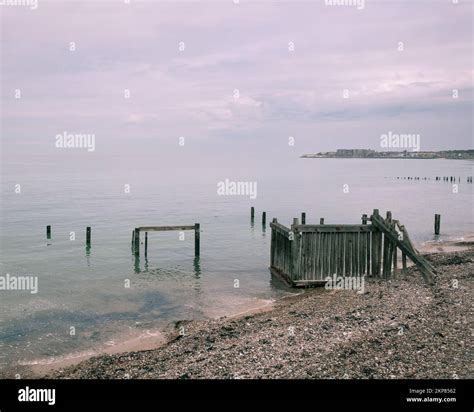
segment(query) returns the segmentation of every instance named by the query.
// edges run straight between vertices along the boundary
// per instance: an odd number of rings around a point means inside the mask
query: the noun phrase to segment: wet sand
[[[152,331],[148,330],[138,336],[131,338],[126,338],[118,342],[112,341],[105,343],[102,347],[97,350],[91,350],[73,353],[63,356],[44,358],[29,362],[20,363],[17,372],[24,376],[42,376],[57,370],[65,368],[69,366],[77,364],[92,357],[106,354],[110,355],[131,352],[149,350],[158,348],[167,342],[166,336],[162,331],[156,330]]]
[[[474,246],[474,235],[466,235],[468,236],[461,237],[455,240],[445,240],[441,237],[439,240],[435,240],[424,242],[416,246],[420,252],[428,254],[433,253],[447,253],[451,252],[464,251]]]

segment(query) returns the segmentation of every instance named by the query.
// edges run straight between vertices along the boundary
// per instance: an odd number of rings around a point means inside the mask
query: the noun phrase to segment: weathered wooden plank
[[[175,226],[151,226],[139,227],[135,230],[147,232],[158,231],[178,231],[191,230],[195,230],[195,225],[179,225]]]
[[[414,248],[410,243],[406,231],[405,231],[403,240],[399,240],[396,232],[392,233],[389,228],[386,227],[385,223],[381,220],[379,216],[372,216],[372,224],[379,228],[390,238],[395,242],[402,252],[403,252],[419,267],[423,277],[426,282],[430,284],[432,283],[432,274],[431,265],[422,257],[416,253]]]
[[[293,232],[293,239],[291,242],[291,249],[290,258],[291,272],[290,270],[291,279],[294,280],[299,279],[300,273],[301,260],[300,243],[301,243],[300,234],[296,231],[296,227],[297,227],[299,223],[297,218],[293,218],[293,223],[291,227],[291,232]]]
[[[383,240],[383,252],[382,271],[382,275],[384,279],[388,279],[387,268],[387,263],[389,250],[389,239],[384,233]]]
[[[270,225],[270,227],[283,235],[287,237],[288,237],[291,231],[292,230],[288,228],[278,222],[271,222]]]
[[[336,274],[337,268],[337,251],[338,253],[337,246],[337,238],[339,235],[335,233],[331,233],[331,256],[330,271],[332,275]]]
[[[359,268],[358,273],[361,277],[364,274],[365,270],[365,234],[363,233],[358,233],[358,268]]]
[[[369,276],[371,276],[372,272],[371,271],[371,246],[372,236],[371,232],[366,234],[367,238],[367,246],[366,255],[367,259],[366,268],[366,274]]]
[[[313,234],[316,238],[316,243],[315,264],[315,270],[317,280],[322,278],[322,274],[320,261],[321,259],[321,234],[317,232]]]
[[[295,287],[296,286],[292,279],[287,274],[280,270],[276,268],[270,268],[271,274],[283,280],[287,285],[291,287]]]
[[[276,233],[275,229],[272,226],[271,231],[271,239],[270,258],[270,266],[272,267],[274,266],[275,258],[274,254],[275,254]],[[276,223],[277,222],[277,218],[273,218],[272,223]]]
[[[318,286],[323,286],[327,283],[326,282],[325,280],[304,280],[300,281],[296,281],[292,284],[296,287]]]
[[[345,248],[344,250],[345,244],[344,245],[345,239],[344,235],[346,234],[342,233],[338,235],[337,235],[339,243],[339,256],[338,258],[339,262],[339,266],[338,275],[340,276],[344,276],[345,272],[344,273],[344,268]]]
[[[344,276],[350,276],[351,270],[351,252],[350,245],[351,247],[350,238],[349,240],[350,234],[348,233],[344,233],[344,247],[345,251],[344,260],[345,258],[344,267]]]
[[[356,276],[358,273],[358,262],[357,243],[357,239],[358,233],[351,233],[352,241],[352,276]]]
[[[392,241],[391,244],[390,255],[391,259],[390,264],[391,276],[393,276],[396,274],[397,268],[397,257],[398,259],[397,247],[396,243]]]
[[[351,225],[299,225],[296,229],[301,232],[371,232],[375,230],[371,225],[364,225],[355,224]]]
[[[334,273],[334,255],[335,247],[334,242],[336,234],[334,233],[329,233],[328,236],[329,236],[328,243],[328,276],[332,276]]]

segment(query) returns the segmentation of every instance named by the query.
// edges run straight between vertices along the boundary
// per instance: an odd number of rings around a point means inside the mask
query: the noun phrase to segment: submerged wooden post
[[[199,223],[195,223],[195,256],[200,256],[200,225]]]
[[[251,210],[251,219],[253,222],[254,218],[255,212],[255,209],[252,205]]]
[[[307,213],[303,212],[301,214],[301,224],[304,224],[302,225],[306,224],[306,214]]]
[[[135,228],[134,243],[134,252],[136,256],[139,256],[140,252],[140,230],[137,228]]]
[[[51,237],[51,225],[47,225],[46,227],[46,231],[47,239],[50,239]]]
[[[91,227],[86,227],[86,245],[89,246],[91,245]]]
[[[440,234],[440,214],[435,214],[434,231],[436,236]]]
[[[148,232],[145,232],[145,256],[147,256],[148,240]]]
[[[266,212],[262,212],[262,225],[265,226],[266,224]]]

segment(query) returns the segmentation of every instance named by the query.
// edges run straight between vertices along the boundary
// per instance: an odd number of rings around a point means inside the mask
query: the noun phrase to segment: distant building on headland
[[[367,149],[336,149],[338,150],[334,154],[338,157],[369,157],[377,153],[375,150]]]
[[[370,149],[338,149],[334,152],[321,152],[313,154],[303,154],[301,158],[393,158],[424,159],[474,159],[474,150],[459,150],[437,151],[385,151],[381,152]]]

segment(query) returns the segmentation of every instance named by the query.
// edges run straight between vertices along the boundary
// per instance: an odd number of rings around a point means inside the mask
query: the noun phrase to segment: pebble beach
[[[323,288],[305,289],[301,294],[278,300],[270,310],[229,318],[201,321],[181,321],[173,323],[166,332],[167,343],[153,350],[98,356],[75,365],[53,371],[41,377],[63,379],[279,379],[309,379],[313,378],[334,379],[422,379],[429,378],[464,379],[473,377],[470,328],[473,296],[474,250],[471,244],[467,250],[444,253],[432,253],[426,256],[438,272],[433,286],[426,285],[416,267],[398,272],[395,279],[388,281],[370,279],[366,280],[364,293],[341,290],[327,290]]]

